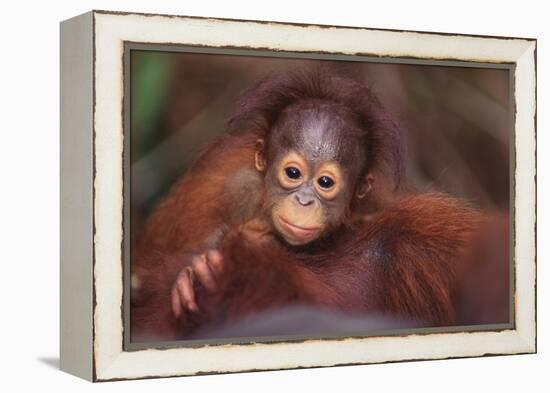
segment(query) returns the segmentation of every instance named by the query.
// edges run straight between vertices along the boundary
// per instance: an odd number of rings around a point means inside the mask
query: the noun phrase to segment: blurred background
[[[484,68],[309,60],[267,57],[132,50],[130,63],[131,87],[131,186],[132,234],[138,233],[149,212],[174,182],[193,162],[202,147],[218,135],[225,132],[225,124],[240,93],[258,79],[273,71],[293,70],[322,63],[337,73],[351,77],[370,86],[402,130],[406,154],[407,180],[412,187],[420,191],[440,190],[468,200],[474,205],[485,210],[505,210],[509,208],[510,135],[510,82],[508,70]]]

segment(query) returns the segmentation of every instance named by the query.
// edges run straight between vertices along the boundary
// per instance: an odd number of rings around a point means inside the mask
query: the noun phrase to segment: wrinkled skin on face
[[[266,147],[256,155],[256,165],[259,170],[265,171],[266,201],[265,209],[276,232],[290,245],[303,245],[308,244],[335,229],[342,223],[347,213],[365,168],[365,133],[360,130],[352,113],[344,107],[334,103],[317,100],[299,102],[285,109],[271,131],[269,140],[262,144]]]

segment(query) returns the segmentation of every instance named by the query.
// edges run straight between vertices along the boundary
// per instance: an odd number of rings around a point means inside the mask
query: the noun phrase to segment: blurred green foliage
[[[158,131],[159,120],[164,112],[168,95],[168,87],[170,80],[170,71],[173,60],[173,54],[162,52],[140,51],[132,51],[131,62],[131,121],[133,133],[139,134],[132,146],[132,151],[137,160],[157,144],[162,137],[162,133]]]

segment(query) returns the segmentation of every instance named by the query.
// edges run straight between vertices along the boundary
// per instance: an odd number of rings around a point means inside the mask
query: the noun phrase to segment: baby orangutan
[[[367,157],[364,150],[367,145],[367,134],[360,129],[352,112],[342,104],[315,99],[301,101],[284,109],[271,129],[267,140],[257,139],[254,164],[259,176],[258,182],[263,181],[264,189],[255,191],[264,194],[263,203],[259,205],[253,219],[245,224],[246,230],[257,232],[259,236],[273,235],[288,246],[296,248],[318,242],[326,242],[328,236],[351,218],[350,208],[353,198],[363,198],[371,187],[372,176],[367,173]],[[195,277],[207,289],[214,290],[216,286],[216,275],[222,271],[222,256],[218,250],[210,250],[194,257],[191,264],[180,273],[172,293],[172,302],[175,315],[179,317],[182,305],[192,311],[199,310],[194,298],[193,282]],[[237,183],[239,179],[249,180],[237,173],[234,178]],[[234,184],[236,190],[241,188],[241,184]]]

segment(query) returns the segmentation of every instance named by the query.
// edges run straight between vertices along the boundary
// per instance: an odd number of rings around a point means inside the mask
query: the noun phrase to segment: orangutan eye
[[[284,169],[287,177],[294,180],[298,179],[301,177],[301,173],[300,170],[295,167],[288,167]]]
[[[317,183],[318,181],[319,186],[325,189],[331,188],[335,183],[334,180],[327,176],[322,176],[318,179]]]

